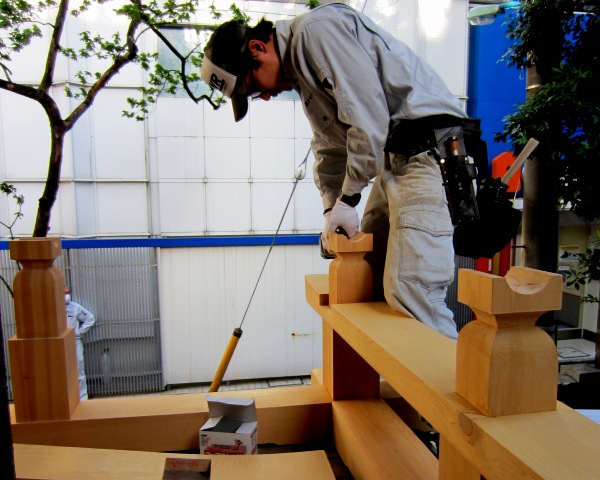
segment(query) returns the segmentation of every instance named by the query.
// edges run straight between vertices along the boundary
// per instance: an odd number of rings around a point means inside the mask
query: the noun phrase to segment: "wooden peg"
[[[514,267],[503,277],[460,268],[458,278],[458,300],[467,305],[473,310],[477,318],[460,330],[457,347],[456,392],[487,416],[498,416],[556,410],[558,374],[558,357],[555,344],[547,333],[535,326],[535,322],[544,312],[561,309],[562,295],[562,276],[523,267]]]
[[[373,250],[373,235],[360,232],[351,239],[346,238],[343,234],[330,233],[328,238],[330,250],[336,254],[336,258],[331,262],[329,270],[329,305],[347,303],[357,303],[371,301],[373,292],[373,281],[371,267],[364,258],[365,254]]]

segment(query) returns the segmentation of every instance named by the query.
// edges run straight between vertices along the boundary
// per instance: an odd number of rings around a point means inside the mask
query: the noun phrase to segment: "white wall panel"
[[[230,183],[226,182],[220,183],[214,183],[206,184],[207,230],[209,234],[230,234],[249,233],[251,229],[251,205],[250,184],[246,183]]]
[[[207,137],[205,141],[205,155],[206,175],[207,179],[241,179],[248,180],[250,177],[250,142],[248,137],[236,138],[213,138]]]
[[[249,118],[248,114],[242,121],[235,122],[230,102],[227,103],[215,111],[208,102],[203,102],[205,120],[204,127],[204,135],[207,137],[224,137],[228,138],[243,137],[249,137]]]
[[[313,233],[322,231],[324,220],[322,215],[323,209],[322,201],[319,193],[311,179],[305,179],[297,185],[294,201],[295,229],[300,233]]]
[[[156,107],[155,113],[150,117],[150,123],[156,123],[156,131],[153,135],[167,137],[179,137],[186,136],[197,137],[202,135],[204,130],[204,101],[197,105],[188,98],[172,97],[165,96],[161,98]]]
[[[294,101],[284,100],[279,101],[275,100],[266,101],[261,101],[250,102],[250,107],[248,115],[250,119],[250,134],[252,138],[294,138]]]
[[[416,48],[418,40],[417,17],[417,10],[418,0],[361,0],[356,2],[356,8],[363,11],[368,16],[378,25],[405,43],[414,50]]]
[[[253,179],[276,179],[289,180],[294,179],[295,165],[294,138],[252,138],[250,143],[251,149],[251,175]]]
[[[2,135],[4,152],[5,174],[7,179],[45,179],[47,172],[50,148],[50,134],[47,116],[41,107],[35,102],[24,97],[0,90],[2,123],[3,129]]]
[[[160,211],[160,227],[163,235],[174,236],[204,235],[206,231],[205,183],[201,183],[163,182],[159,183]]]
[[[201,137],[158,137],[157,143],[158,175],[160,179],[187,179],[192,181],[200,179],[205,176],[204,167],[204,139]]]
[[[94,157],[92,114],[88,111],[78,121],[73,128],[71,133],[72,141],[72,155],[70,164],[71,176],[78,179],[93,179],[95,174],[94,169],[95,158]],[[60,176],[64,178],[65,171],[64,169]],[[62,163],[66,166],[67,161]]]
[[[468,7],[468,2],[464,1],[440,0],[420,0],[419,21],[421,35],[420,48],[418,52],[444,79],[451,92],[460,97],[466,97],[467,89],[468,29],[467,15]]]
[[[305,291],[304,276],[310,273],[298,274],[302,272],[327,273],[330,262],[321,259],[318,247],[303,247],[299,248],[287,248],[285,260],[285,282],[286,288],[285,297],[286,339],[288,347],[286,351],[287,375],[303,375],[307,371],[322,365],[322,322],[320,317],[312,312],[304,297],[297,294]]]
[[[96,190],[96,185],[91,182],[78,182],[75,186],[75,199],[77,226],[76,235],[85,236],[93,236],[97,234],[98,230],[98,210]]]
[[[148,224],[147,196],[145,183],[97,183],[98,227],[101,235],[148,235]]]
[[[321,331],[320,321],[304,299],[304,275],[327,272],[328,262],[320,259],[316,246],[280,246],[273,249],[251,303],[250,299],[269,247],[189,248],[161,249],[160,285],[164,375],[166,384],[211,382],[233,330],[242,323],[243,334],[223,380],[232,380],[309,374],[311,369],[321,367]],[[244,320],[244,313],[249,304],[248,312]]]
[[[127,90],[116,90],[108,89],[99,94],[93,107],[94,143],[96,166],[96,177],[102,179],[128,179],[137,180],[146,178],[145,134],[143,123],[122,116],[121,111],[127,106],[126,99],[129,93]]]
[[[51,232],[63,232],[61,235],[73,237],[77,236],[77,226],[76,205],[74,201],[76,184],[72,182],[65,181],[60,183],[59,192],[55,205],[51,213]]]
[[[261,234],[274,233],[276,230],[293,189],[293,182],[289,183],[265,183],[256,181],[252,183],[252,229],[254,233]],[[294,210],[291,202],[281,226],[280,233],[286,232],[291,233],[294,227]]]

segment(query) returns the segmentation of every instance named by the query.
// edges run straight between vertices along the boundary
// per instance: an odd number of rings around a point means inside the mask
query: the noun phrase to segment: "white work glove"
[[[328,217],[328,222],[325,228],[325,233],[336,232],[340,228],[344,230],[348,238],[354,237],[359,232],[359,220],[356,208],[349,205],[338,199],[337,199],[335,204]]]
[[[321,236],[321,257],[328,259],[335,258],[335,255],[329,250],[328,243],[328,235],[331,231],[340,233],[340,228],[344,231],[348,238],[355,236],[359,229],[359,220],[356,208],[349,205],[338,199],[333,208],[324,214],[325,222],[325,226]]]

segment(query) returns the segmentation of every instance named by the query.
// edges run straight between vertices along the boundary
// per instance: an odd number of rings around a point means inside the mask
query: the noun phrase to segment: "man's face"
[[[247,73],[245,80],[246,84],[246,90],[252,99],[261,99],[267,101],[284,91],[288,91],[293,88],[284,81],[283,71],[271,37],[268,43],[257,40],[252,40],[247,44],[254,59],[260,63],[259,67]]]

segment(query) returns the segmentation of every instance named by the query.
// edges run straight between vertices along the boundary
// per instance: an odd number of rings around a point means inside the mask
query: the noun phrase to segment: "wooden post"
[[[323,326],[323,383],[334,400],[338,400],[362,397],[379,397],[379,374],[358,354],[347,344],[345,340],[324,321]],[[351,239],[339,234],[331,233],[329,237],[329,247],[336,254],[336,258],[331,262],[329,270],[329,305],[366,302],[372,299],[372,272],[368,263],[364,259],[364,255],[373,249],[372,234],[359,233]]]
[[[487,416],[499,416],[556,410],[558,375],[558,357],[555,344],[547,333],[534,325],[542,313],[561,309],[562,295],[562,279],[560,275],[522,267],[513,267],[504,278],[471,270],[460,269],[458,277],[458,300],[467,305],[473,310],[477,318],[462,328],[458,336],[456,374],[456,392]]]
[[[8,341],[15,412],[17,422],[69,419],[79,402],[79,386],[74,327],[67,327],[64,294],[64,275],[53,263],[62,252],[59,238],[30,238],[9,242],[11,258],[21,263],[23,268],[14,278],[14,304],[16,327],[16,334]]]

